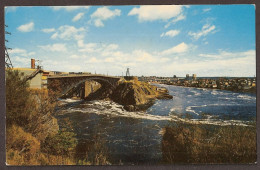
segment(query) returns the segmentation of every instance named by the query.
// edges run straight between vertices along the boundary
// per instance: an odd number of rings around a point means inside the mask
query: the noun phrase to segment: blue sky
[[[120,75],[125,74],[126,68],[130,67],[130,74],[138,76],[149,76],[153,75],[160,76],[183,76],[194,73],[198,76],[252,76],[256,75],[255,28],[255,5],[191,5],[187,6],[177,5],[158,5],[154,6],[91,6],[37,7],[5,7],[5,16],[6,30],[13,34],[5,36],[8,41],[5,45],[13,49],[8,51],[14,67],[30,67],[30,59],[34,58],[42,61],[41,63],[46,70],[71,72],[72,71],[89,72],[101,74]]]

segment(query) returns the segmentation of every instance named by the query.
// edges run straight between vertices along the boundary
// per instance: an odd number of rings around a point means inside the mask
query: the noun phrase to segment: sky
[[[130,75],[139,76],[160,76],[173,77],[171,76],[183,77],[187,74],[195,74],[199,77],[209,76],[253,77],[256,73],[255,26],[255,5],[146,5],[144,6],[61,6],[5,7],[5,17],[6,31],[11,32],[11,35],[6,35],[6,46],[13,49],[8,51],[14,67],[30,68],[31,57],[39,61],[45,70],[72,72],[87,72],[117,76],[125,75],[127,68],[130,68]]]

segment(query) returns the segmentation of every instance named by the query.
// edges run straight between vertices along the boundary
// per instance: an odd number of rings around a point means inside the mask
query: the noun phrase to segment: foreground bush
[[[56,118],[54,118],[54,110],[57,104],[57,96],[59,96],[60,89],[58,82],[54,82],[49,89],[29,89],[28,83],[22,79],[20,72],[11,70],[7,70],[6,73],[6,161],[8,165],[60,165],[93,164],[98,165],[106,163],[106,158],[102,152],[98,151],[103,144],[97,141],[89,147],[94,148],[94,152],[88,150],[87,156],[83,157],[82,160],[74,158],[76,149],[77,141],[70,125],[71,125],[69,121],[65,122],[65,128],[60,129]]]
[[[7,70],[6,73],[6,154],[7,164],[12,165],[35,165],[58,164],[70,164],[71,160],[65,162],[63,161],[71,158],[68,155],[68,148],[73,148],[75,144],[69,143],[73,138],[65,132],[63,133],[58,133],[59,127],[56,120],[53,116],[54,109],[56,105],[56,100],[52,91],[44,89],[29,89],[28,82],[24,81],[20,72],[11,70]],[[48,136],[53,136],[54,139],[63,139],[61,140],[56,140],[56,145],[64,145],[55,150],[61,150],[60,155],[49,153],[51,154],[47,154],[42,151],[49,149],[42,147],[42,143],[46,143]]]
[[[46,159],[42,153],[41,155],[40,148],[40,144],[39,140],[38,140],[29,133],[25,132],[21,127],[14,125],[13,125],[7,129],[6,134],[6,147],[7,151],[6,155],[7,159],[7,164],[12,165],[40,165]]]
[[[164,129],[163,141],[162,142],[163,159],[165,163],[256,163],[256,126],[254,125],[245,127],[243,126],[238,126],[234,125],[230,126],[200,125],[193,125],[181,123],[177,123],[176,125],[169,126]]]

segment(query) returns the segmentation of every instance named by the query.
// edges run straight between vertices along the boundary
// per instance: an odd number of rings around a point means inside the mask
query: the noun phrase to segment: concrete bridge
[[[86,81],[91,81],[89,80],[95,81],[101,84],[102,86],[114,89],[118,85],[118,81],[122,78],[118,77],[109,76],[94,74],[70,74],[66,75],[59,75],[49,76],[48,79],[48,86],[54,82],[58,82],[59,85],[61,89],[61,96],[59,96],[64,98],[68,97],[72,97],[70,96],[77,91],[81,93],[84,93],[84,86]]]

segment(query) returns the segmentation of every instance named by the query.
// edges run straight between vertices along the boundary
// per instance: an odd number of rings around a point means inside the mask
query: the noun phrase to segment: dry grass
[[[169,126],[164,129],[163,141],[162,142],[163,159],[165,163],[232,163],[256,163],[256,126],[254,125],[246,127],[233,125],[231,126],[198,125],[191,125],[182,123],[178,123],[175,125]]]

